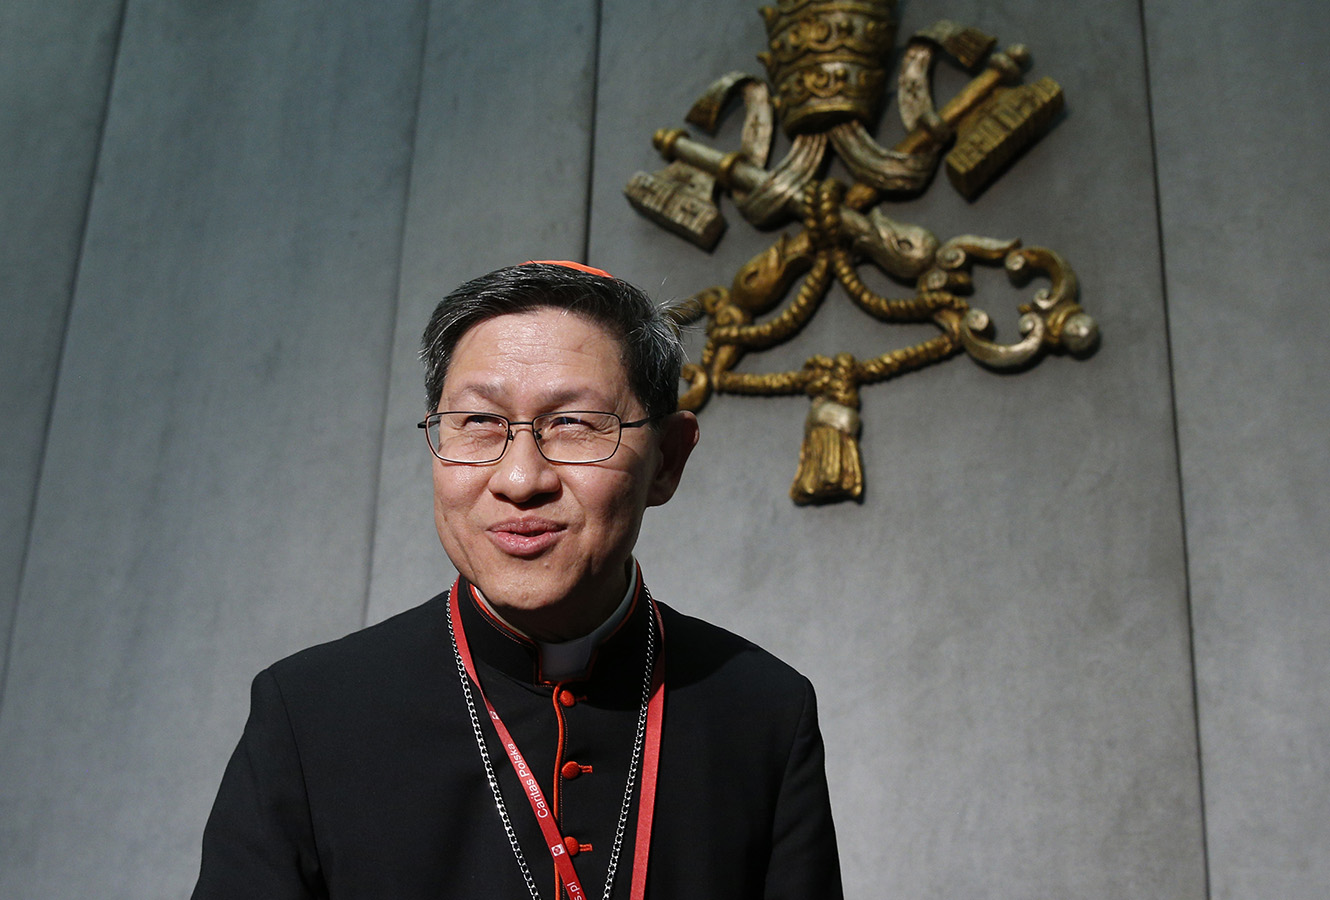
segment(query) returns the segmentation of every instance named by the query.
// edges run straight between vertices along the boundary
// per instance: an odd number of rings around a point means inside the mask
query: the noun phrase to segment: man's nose
[[[534,429],[530,424],[510,425],[510,438],[505,454],[497,463],[490,485],[492,491],[518,503],[526,502],[540,494],[552,492],[557,488],[559,481],[553,466],[543,455],[538,447]]]

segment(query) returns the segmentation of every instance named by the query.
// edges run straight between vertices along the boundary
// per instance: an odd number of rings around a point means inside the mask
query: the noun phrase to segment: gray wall
[[[757,71],[763,29],[750,0],[565,0],[554,16],[541,4],[407,0],[220,4],[158,0],[17,0],[0,10],[0,411],[0,897],[180,897],[192,882],[202,824],[245,713],[248,679],[270,660],[410,607],[443,587],[452,574],[433,537],[414,341],[438,293],[485,269],[535,256],[585,258],[670,299],[722,281],[768,240],[737,218],[713,255],[699,252],[634,215],[619,193],[632,171],[659,166],[649,134],[678,124],[697,92],[725,70]],[[716,397],[702,415],[703,441],[676,500],[648,515],[639,554],[657,596],[753,637],[808,673],[818,687],[849,897],[1320,898],[1330,880],[1327,731],[1327,444],[1326,306],[1313,293],[1328,276],[1324,22],[1309,0],[1267,9],[1237,1],[902,2],[903,34],[946,15],[1034,48],[1034,76],[1052,75],[1068,92],[1068,114],[992,188],[968,205],[940,181],[923,198],[889,212],[937,231],[1011,236],[1058,249],[1074,264],[1105,341],[1091,360],[1052,358],[1021,376],[1000,377],[961,359],[864,391],[865,503],[798,510],[786,499],[807,401]],[[876,352],[918,338],[907,329],[869,328],[835,296],[796,347],[753,362],[772,367],[820,351]],[[984,280],[985,304],[1010,334],[1021,292]]]

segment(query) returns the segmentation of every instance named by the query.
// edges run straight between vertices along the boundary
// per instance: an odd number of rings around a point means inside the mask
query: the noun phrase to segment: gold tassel
[[[863,489],[863,470],[857,438],[860,428],[859,416],[855,408],[821,397],[816,396],[806,420],[804,441],[801,447],[798,470],[790,492],[793,501],[800,505],[861,498]]]

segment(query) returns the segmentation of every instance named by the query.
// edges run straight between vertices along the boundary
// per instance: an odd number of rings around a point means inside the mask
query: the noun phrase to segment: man
[[[423,423],[432,452],[435,517],[440,540],[460,575],[452,590],[379,625],[281,661],[255,678],[249,722],[227,770],[205,832],[197,898],[654,898],[836,898],[841,889],[813,692],[808,680],[749,642],[651,600],[632,555],[643,512],[671,499],[699,433],[696,418],[675,406],[682,349],[664,316],[639,290],[603,272],[573,263],[534,263],[502,269],[463,285],[438,304],[423,344],[429,415]]]

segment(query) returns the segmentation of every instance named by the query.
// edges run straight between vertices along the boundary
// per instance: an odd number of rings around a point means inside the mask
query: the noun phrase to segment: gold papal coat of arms
[[[714,197],[723,189],[746,220],[762,230],[796,224],[738,270],[730,286],[709,287],[671,308],[680,326],[706,319],[706,343],[698,363],[685,366],[681,408],[699,410],[713,393],[761,395],[807,394],[812,400],[791,495],[798,504],[861,498],[864,479],[858,443],[860,389],[964,352],[986,366],[1005,371],[1033,365],[1048,350],[1087,356],[1098,343],[1097,323],[1079,307],[1076,275],[1057,252],[1012,241],[965,234],[940,242],[927,228],[890,219],[880,204],[922,194],[943,162],[950,182],[966,199],[974,197],[1025,148],[1045,133],[1063,106],[1062,89],[1049,77],[1023,84],[1030,53],[1019,45],[995,53],[996,39],[946,20],[910,37],[899,64],[896,97],[907,136],[892,148],[881,147],[870,131],[883,106],[897,25],[894,0],[786,0],[761,10],[769,40],[761,59],[770,80],[736,72],[721,76],[704,92],[685,119],[713,136],[728,103],[741,97],[745,116],[738,150],[718,151],[681,129],[656,131],[653,143],[670,165],[656,173],[637,172],[624,190],[633,206],[647,217],[706,250],[714,247],[725,227]],[[835,281],[866,315],[887,323],[930,322],[939,332],[928,340],[866,360],[844,353],[810,356],[798,370],[763,373],[735,372],[741,358],[793,339],[816,312]],[[1002,265],[1019,284],[1037,275],[1049,280],[1019,312],[1019,341],[998,343],[990,316],[969,303],[974,263]],[[967,86],[938,110],[932,100],[932,67],[941,53],[975,74]],[[871,291],[858,274],[864,265],[874,265],[894,281],[913,285],[913,295],[891,299]],[[777,118],[791,143],[784,160],[768,166]],[[833,154],[853,177],[849,185],[825,175]]]

